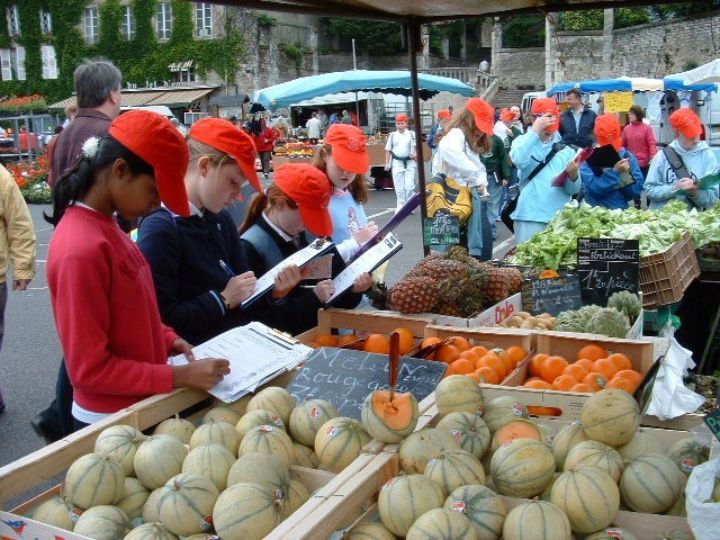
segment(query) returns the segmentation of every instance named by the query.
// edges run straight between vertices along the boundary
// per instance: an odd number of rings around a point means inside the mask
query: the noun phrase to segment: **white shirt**
[[[406,129],[402,134],[398,131],[392,132],[388,138],[386,145],[385,150],[393,153],[400,158],[405,158],[415,154],[416,148],[414,133]],[[400,161],[398,165],[403,166]],[[393,162],[393,166],[397,165]],[[397,162],[397,159],[392,161]]]
[[[308,138],[312,138],[315,139],[320,138],[321,122],[318,118],[312,116],[306,123],[306,127],[308,131]]]
[[[508,135],[509,128],[499,119],[495,124],[493,128],[493,133],[499,137],[503,142],[507,139]]]
[[[443,173],[452,178],[461,185],[471,187],[487,186],[487,175],[486,170],[478,154],[472,150],[466,142],[464,134],[460,128],[453,128],[440,140],[433,162],[432,173]]]

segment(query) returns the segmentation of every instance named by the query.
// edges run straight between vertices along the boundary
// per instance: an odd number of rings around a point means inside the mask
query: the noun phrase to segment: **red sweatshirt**
[[[653,131],[651,126],[642,122],[629,123],[622,131],[622,146],[636,156],[640,167],[648,167],[650,162],[657,151],[656,142]]]
[[[153,394],[169,392],[173,387],[172,368],[166,363],[173,341],[178,337],[173,330],[161,323],[150,267],[137,247],[118,227],[114,219],[89,209],[74,206],[68,208],[53,234],[48,253],[47,277],[56,324],[74,391],[74,400],[82,407],[92,412],[105,413],[115,412]]]

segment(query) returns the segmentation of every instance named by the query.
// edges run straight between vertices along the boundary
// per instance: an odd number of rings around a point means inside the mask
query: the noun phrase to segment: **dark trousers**
[[[73,390],[66,368],[64,359],[62,359],[56,383],[56,396],[47,409],[40,412],[32,422],[33,427],[39,436],[43,437],[48,444],[57,441],[77,430],[75,422],[72,416]]]
[[[270,174],[270,169],[271,151],[263,151],[258,153],[261,161],[262,166],[262,170],[264,174]]]
[[[0,348],[1,348],[4,335],[4,314],[7,301],[7,282],[2,282],[4,283],[0,283]],[[0,389],[0,413],[5,409],[5,405],[2,394]]]

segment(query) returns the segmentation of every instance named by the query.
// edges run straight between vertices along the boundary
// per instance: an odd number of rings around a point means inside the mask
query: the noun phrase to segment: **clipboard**
[[[595,148],[586,161],[588,165],[595,169],[613,168],[622,158],[612,145],[606,145]]]

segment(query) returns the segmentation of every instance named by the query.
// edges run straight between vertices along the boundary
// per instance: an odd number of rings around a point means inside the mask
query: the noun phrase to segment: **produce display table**
[[[370,158],[370,167],[384,167],[385,163],[385,148],[384,144],[373,143],[375,144],[368,144],[367,147]],[[273,167],[278,167],[284,164],[291,163],[312,163],[313,157],[304,157],[292,158],[279,154],[273,154],[272,159]],[[423,142],[423,154],[425,161],[430,161],[431,157],[431,151],[427,143]],[[316,150],[321,146],[316,144],[313,148]]]

